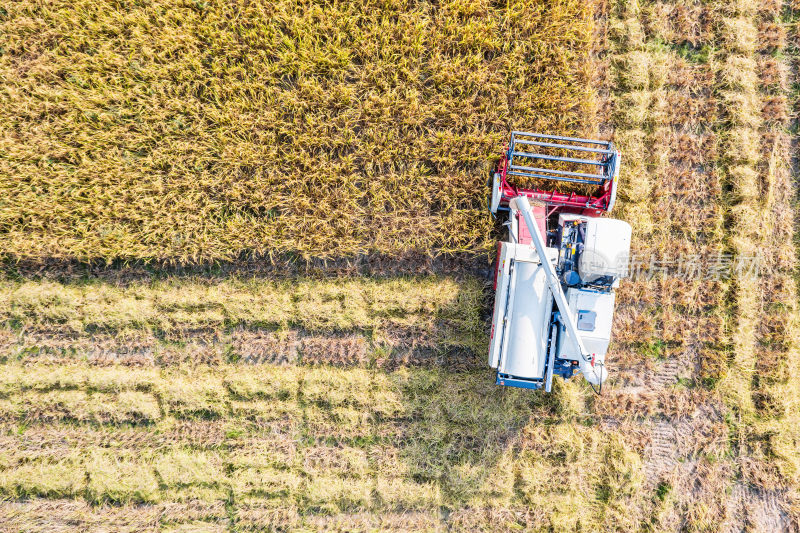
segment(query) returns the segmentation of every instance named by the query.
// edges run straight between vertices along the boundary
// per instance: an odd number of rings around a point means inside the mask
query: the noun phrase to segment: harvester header
[[[526,195],[530,200],[542,201],[552,206],[576,209],[588,215],[598,215],[613,208],[616,198],[616,189],[621,155],[610,141],[600,141],[578,138],[514,131],[511,135],[511,139],[492,176],[492,190],[489,209],[494,214],[499,209],[508,208],[509,201],[518,195]],[[511,182],[551,180],[594,186],[595,190],[587,194],[567,193],[533,187],[516,186]]]

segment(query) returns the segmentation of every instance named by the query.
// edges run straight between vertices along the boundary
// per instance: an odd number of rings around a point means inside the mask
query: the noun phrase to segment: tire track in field
[[[750,488],[738,481],[732,488],[726,509],[727,519],[722,530],[726,533],[738,533],[746,531],[769,532],[788,531],[792,529],[792,521],[783,507],[785,503],[785,495],[781,493]]]

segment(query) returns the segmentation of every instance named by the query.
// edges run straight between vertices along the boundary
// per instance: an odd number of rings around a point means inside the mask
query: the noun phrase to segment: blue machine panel
[[[506,374],[497,373],[496,380],[496,384],[505,386],[509,386],[521,388],[531,389],[535,390],[541,388],[544,384],[542,380],[530,380],[517,378]]]

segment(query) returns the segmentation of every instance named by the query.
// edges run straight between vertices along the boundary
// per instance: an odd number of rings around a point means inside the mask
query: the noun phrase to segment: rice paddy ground
[[[354,3],[337,3],[336,25],[317,6],[300,2],[248,5],[250,17],[228,21],[235,8],[205,2],[168,7],[187,10],[183,21],[159,17],[160,4],[143,2],[100,11],[95,4],[14,4],[2,14],[5,42],[0,68],[8,77],[0,181],[5,187],[1,241],[7,261],[0,288],[0,527],[10,531],[116,530],[121,531],[387,531],[792,531],[800,528],[797,312],[794,164],[798,17],[792,6],[776,2],[645,1],[604,4],[519,2],[381,3],[385,15],[353,16]],[[484,165],[505,135],[509,117],[539,128],[604,134],[622,148],[624,164],[618,212],[634,226],[633,253],[659,268],[656,275],[623,282],[618,298],[608,389],[597,398],[582,381],[558,382],[553,395],[498,389],[484,363],[491,292],[479,268],[428,263],[423,274],[358,276],[324,273],[383,272],[380,261],[315,263],[305,277],[200,267],[185,275],[155,267],[98,268],[69,261],[139,259],[180,263],[282,252],[320,257],[336,243],[342,256],[486,250],[493,229],[482,211]],[[348,153],[340,146],[314,144],[316,128],[347,129],[318,109],[362,114],[347,105],[293,108],[292,121],[260,102],[227,127],[262,135],[248,144],[274,149],[287,134],[312,162],[332,158],[329,174],[306,167],[309,179],[329,179],[342,219],[296,236],[280,224],[312,212],[287,210],[270,221],[260,215],[267,191],[279,191],[265,156],[240,176],[232,159],[210,157],[217,110],[201,98],[183,134],[163,130],[175,86],[231,111],[278,90],[295,103],[322,83],[327,99],[350,87],[353,100],[369,102],[370,89],[392,102],[379,101],[352,142],[397,141],[391,164],[375,169],[376,191],[394,191],[409,204],[382,205],[392,237],[379,241],[351,226],[377,214],[345,202]],[[129,46],[141,75],[119,79],[120,109],[137,103],[138,116],[88,125],[41,103],[47,94],[62,105],[102,105],[84,97],[98,87],[54,83],[49,63],[90,78],[97,72],[119,72],[118,55]],[[81,137],[86,146],[120,147],[143,132],[165,142],[136,160],[120,156],[41,162],[31,152],[49,153],[48,139]],[[459,186],[465,202],[433,211],[440,197],[411,194],[397,161],[423,161],[434,183]],[[722,257],[734,260],[760,254],[760,270],[690,277],[667,266],[682,255],[707,266]],[[120,198],[156,169],[168,178],[135,215],[114,216],[138,203]],[[414,66],[381,54],[421,36],[415,47],[446,41]],[[544,102],[538,74],[556,65],[569,101]],[[176,228],[184,216],[197,245],[140,232],[143,222]],[[367,35],[363,62],[337,54],[335,35]],[[480,139],[477,152],[438,153],[437,135],[462,135],[454,145],[466,151],[465,130]],[[204,209],[250,202],[248,219],[206,218]],[[171,79],[158,69],[180,68],[195,60],[208,86],[190,85],[197,77]],[[439,65],[452,85],[419,85],[415,76]],[[397,125],[397,117],[414,117],[412,100],[439,121]],[[81,224],[120,223],[104,240],[89,236]],[[141,24],[159,24],[163,42],[142,44]],[[513,42],[469,25],[525,30]],[[263,37],[263,56],[244,60],[240,48]],[[530,47],[542,53],[540,62],[509,69]],[[119,12],[132,13],[128,33],[113,33]],[[244,91],[254,72],[278,83]],[[320,199],[312,186],[299,190],[306,210]],[[113,46],[105,51],[82,49],[97,34]],[[485,81],[500,72],[499,85],[464,84],[464,75]],[[177,170],[148,166],[170,160]],[[224,64],[195,59],[205,53]],[[174,44],[175,55],[158,55]]]
[[[343,1],[327,4],[290,0],[251,2],[160,0],[125,2],[86,0],[78,2],[13,2],[0,12],[0,154],[0,250],[14,258],[38,260],[64,259],[86,261],[141,260],[180,264],[258,257],[338,258],[368,253],[399,256],[406,253],[477,252],[491,250],[491,222],[485,215],[485,184],[491,160],[497,157],[510,127],[563,132],[591,132],[594,116],[589,55],[593,28],[592,5],[579,0],[494,2],[478,1],[417,2],[410,0]]]

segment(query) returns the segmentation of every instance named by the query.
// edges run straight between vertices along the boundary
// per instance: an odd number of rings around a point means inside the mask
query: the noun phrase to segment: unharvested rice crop
[[[379,0],[326,3],[292,0],[244,2],[167,0],[128,2],[82,0],[47,2],[23,1],[4,4],[0,17],[0,251],[13,258],[100,260],[129,259],[181,263],[234,259],[248,254],[317,257],[489,250],[491,222],[484,209],[489,162],[496,156],[512,127],[559,133],[584,134],[594,120],[589,54],[593,27],[593,7],[582,0],[447,1]]]

